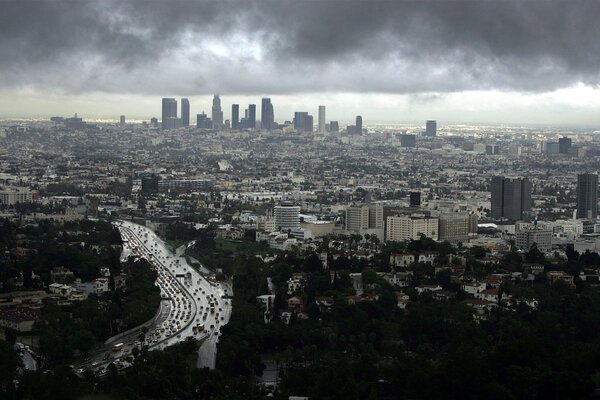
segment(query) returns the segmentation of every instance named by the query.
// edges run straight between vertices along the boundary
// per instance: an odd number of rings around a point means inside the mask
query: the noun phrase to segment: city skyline
[[[163,3],[107,2],[7,2],[0,3],[0,10],[7,20],[0,29],[0,48],[4,53],[0,83],[0,118],[29,118],[78,113],[86,117],[117,119],[121,114],[137,119],[149,119],[160,111],[153,101],[156,97],[186,97],[196,105],[215,92],[240,104],[258,104],[262,97],[269,97],[277,107],[276,114],[289,115],[299,109],[309,110],[326,103],[331,119],[341,120],[344,115],[363,115],[366,121],[402,123],[433,119],[447,123],[496,123],[594,126],[600,124],[600,76],[595,69],[598,60],[597,25],[594,20],[600,4],[582,1],[555,1],[528,3],[526,7],[520,2],[381,2],[374,8],[367,2],[227,2],[222,4],[200,1],[186,1],[171,9]],[[343,35],[336,27],[345,26]]]

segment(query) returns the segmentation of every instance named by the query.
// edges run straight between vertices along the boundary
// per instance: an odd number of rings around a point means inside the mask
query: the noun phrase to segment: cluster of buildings
[[[240,115],[240,104],[232,104],[231,111],[231,119],[224,119],[220,96],[216,93],[213,98],[211,114],[207,115],[204,111],[196,115],[196,128],[204,130],[259,130],[289,132],[313,132],[315,128],[314,117],[306,111],[295,112],[292,120],[280,124],[275,121],[273,105],[270,98],[261,98],[260,120],[257,119],[257,104],[249,104],[242,115]],[[161,129],[168,130],[190,127],[190,103],[188,98],[181,98],[181,113],[178,118],[177,103],[176,98],[162,98],[162,110]],[[318,115],[317,132],[323,133],[328,132],[340,132],[339,121],[326,121],[326,106],[320,105],[318,109]],[[354,125],[347,125],[344,132],[351,135],[359,135],[363,133],[363,125],[362,116],[356,116]],[[436,121],[427,121],[426,136],[436,137]],[[157,118],[151,118],[152,127],[159,127]],[[121,117],[120,125],[125,125],[124,115]]]

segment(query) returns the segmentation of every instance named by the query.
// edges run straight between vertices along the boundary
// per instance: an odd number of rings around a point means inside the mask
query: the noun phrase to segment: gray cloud
[[[213,92],[247,94],[269,93],[280,94],[321,91],[402,93],[445,92],[485,89],[525,91],[548,91],[581,82],[590,85],[599,85],[600,45],[600,2],[575,0],[555,1],[356,1],[349,0],[309,1],[117,1],[6,0],[0,3],[0,90],[23,87],[78,93],[92,91],[147,94],[201,94]]]

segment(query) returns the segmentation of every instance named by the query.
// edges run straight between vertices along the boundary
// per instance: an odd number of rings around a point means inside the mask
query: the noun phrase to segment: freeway
[[[131,256],[146,259],[158,274],[156,285],[160,288],[162,300],[158,311],[153,319],[140,326],[118,335],[107,340],[102,348],[77,368],[78,374],[89,368],[99,374],[104,374],[108,364],[114,362],[118,369],[128,367],[127,357],[135,347],[148,346],[149,350],[162,349],[191,337],[201,341],[201,345],[198,352],[198,367],[215,368],[216,350],[221,327],[228,322],[231,314],[231,301],[228,297],[233,294],[231,285],[226,282],[217,282],[206,277],[187,264],[185,257],[171,253],[161,239],[149,228],[127,221],[118,221],[114,223],[120,231],[123,241],[122,261]],[[143,335],[142,327],[146,328],[147,333]]]

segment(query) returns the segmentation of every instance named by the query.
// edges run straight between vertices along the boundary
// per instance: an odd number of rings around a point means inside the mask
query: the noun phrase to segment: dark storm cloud
[[[432,1],[394,2],[372,1],[212,1],[8,1],[0,2],[0,89],[27,87],[75,92],[98,91],[122,93],[182,93],[199,94],[217,91],[224,93],[292,93],[327,90],[334,91],[409,93],[494,89],[524,91],[547,91],[580,82],[597,86],[600,80],[600,1]],[[216,53],[210,47],[215,44],[226,47],[226,54]],[[256,52],[245,51],[245,46],[256,47]]]

